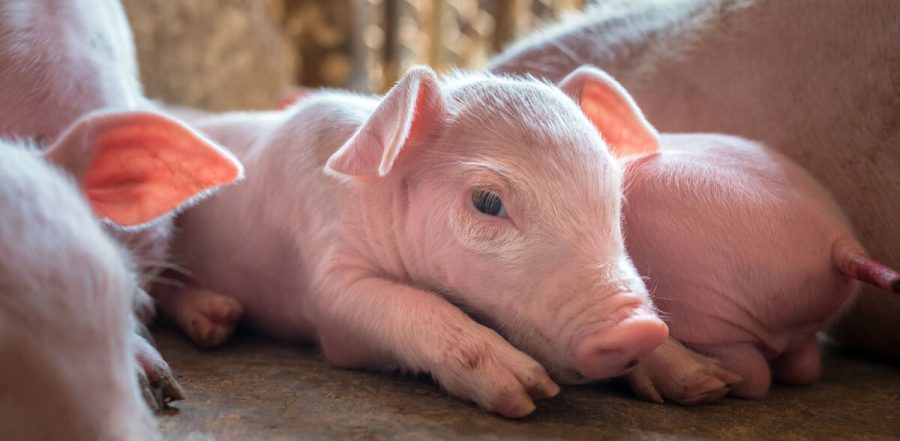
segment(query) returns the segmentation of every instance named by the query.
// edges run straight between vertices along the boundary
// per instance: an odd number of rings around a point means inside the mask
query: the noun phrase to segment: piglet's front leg
[[[635,393],[643,399],[660,403],[667,400],[684,405],[696,405],[717,401],[725,397],[731,389],[742,382],[742,377],[723,368],[718,362],[698,354],[685,347],[674,338],[669,337],[665,343],[657,348],[631,372],[626,376]]]
[[[317,300],[315,317],[321,345],[328,361],[334,365],[346,368],[375,368],[394,367],[413,372],[427,372],[452,394],[475,402],[484,408],[510,418],[525,417],[535,409],[534,400],[552,397],[559,392],[559,387],[553,382],[539,363],[516,349],[497,333],[479,324],[437,294],[370,275],[348,274],[341,278],[346,282],[330,285]]]

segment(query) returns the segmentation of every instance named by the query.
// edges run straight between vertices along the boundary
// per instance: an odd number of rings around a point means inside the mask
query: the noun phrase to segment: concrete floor
[[[197,350],[175,330],[163,329],[156,332],[157,342],[189,396],[185,401],[177,402],[160,417],[161,427],[167,438],[193,440],[386,440],[429,439],[468,440],[725,439],[761,440],[826,439],[900,440],[900,362],[877,360],[827,348],[823,380],[811,387],[775,386],[766,399],[758,401],[728,399],[717,404],[693,408],[647,403],[636,400],[626,388],[614,384],[567,387],[554,399],[542,401],[533,415],[518,422],[497,417],[442,392],[427,378],[334,369],[327,365],[314,347],[288,346],[243,334],[216,351]]]

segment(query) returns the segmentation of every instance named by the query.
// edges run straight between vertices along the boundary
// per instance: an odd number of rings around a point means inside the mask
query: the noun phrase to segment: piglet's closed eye
[[[63,134],[45,154],[46,159],[62,167],[72,174],[97,215],[124,227],[132,227],[147,223],[188,204],[202,195],[242,178],[243,171],[239,162],[223,149],[181,123],[160,114],[149,112],[119,112],[115,113],[95,113],[82,118]]]
[[[606,73],[592,66],[583,66],[570,74],[560,82],[559,86],[564,92],[573,97],[584,113],[597,129],[608,145],[612,154],[617,157],[622,157],[651,154],[659,150],[659,136],[657,131],[646,119],[632,98],[622,86]]]

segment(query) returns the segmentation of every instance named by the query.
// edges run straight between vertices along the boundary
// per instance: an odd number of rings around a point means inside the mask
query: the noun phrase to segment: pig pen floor
[[[447,395],[426,378],[334,369],[328,366],[315,348],[281,344],[241,334],[223,347],[212,351],[198,350],[173,329],[156,330],[157,342],[189,396],[161,414],[160,425],[167,439],[197,441],[220,440],[406,440],[411,439],[488,440],[705,439],[805,439],[816,440],[837,439],[900,439],[900,364],[895,360],[878,360],[827,347],[822,380],[812,387],[775,386],[766,399],[758,401],[727,399],[717,404],[693,408],[636,401],[624,387],[613,384],[564,387],[558,397],[540,402],[534,414],[520,421],[507,420],[481,411],[475,406]]]

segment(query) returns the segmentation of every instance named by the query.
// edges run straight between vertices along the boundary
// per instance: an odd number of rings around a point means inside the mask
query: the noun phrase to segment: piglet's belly
[[[219,261],[215,259],[203,260],[204,264],[195,266],[193,281],[197,286],[201,286],[237,300],[245,310],[241,325],[253,332],[291,342],[311,341],[315,335],[313,324],[308,320],[303,308],[305,293],[309,290],[300,282],[304,279],[301,266],[286,264],[292,259],[281,259],[277,268],[261,264],[253,265],[237,260]]]
[[[251,331],[259,333],[285,341],[296,342],[312,341],[315,337],[315,328],[312,322],[308,320],[303,307],[303,291],[289,284],[280,283],[269,275],[261,277],[247,277],[246,282],[240,285],[241,290],[237,292],[222,292],[235,298],[241,303],[245,310],[244,323]]]

